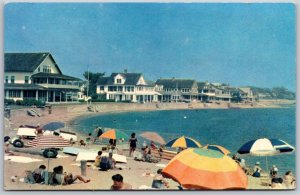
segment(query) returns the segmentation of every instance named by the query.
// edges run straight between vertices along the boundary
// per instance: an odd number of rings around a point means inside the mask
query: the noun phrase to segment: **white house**
[[[44,102],[64,102],[77,101],[77,95],[80,90],[79,84],[81,80],[80,79],[62,74],[61,70],[50,53],[46,52],[40,52],[38,53],[5,53],[5,64],[4,81],[5,99],[22,100],[27,99],[31,99],[40,100]]]
[[[112,73],[110,77],[103,77],[98,80],[97,85],[97,94],[101,95],[104,99],[109,100],[113,100],[117,102],[119,101],[140,102],[158,102],[161,94],[155,91],[156,86],[151,82],[146,81],[141,73],[130,73],[124,72],[126,73]]]

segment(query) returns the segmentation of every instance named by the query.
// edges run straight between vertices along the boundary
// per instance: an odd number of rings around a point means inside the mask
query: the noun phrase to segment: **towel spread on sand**
[[[163,168],[167,167],[166,166],[165,164],[155,164],[155,166]]]
[[[97,155],[98,151],[80,151],[77,156],[76,161],[86,160],[87,161],[94,161]],[[115,162],[127,163],[127,161],[126,156],[123,155],[113,154],[113,158],[117,161]],[[102,156],[108,156],[108,153],[104,152],[103,151]]]
[[[30,157],[16,156],[5,156],[5,160],[9,160],[13,162],[24,163],[28,163],[41,161],[43,160],[31,158]]]
[[[60,158],[65,158],[70,156],[60,155],[59,154],[55,157]]]

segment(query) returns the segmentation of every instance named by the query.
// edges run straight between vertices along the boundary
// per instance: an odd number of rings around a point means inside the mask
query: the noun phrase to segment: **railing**
[[[77,85],[69,85],[55,84],[37,84],[46,88],[52,88],[67,89],[78,89],[79,91],[80,87]]]

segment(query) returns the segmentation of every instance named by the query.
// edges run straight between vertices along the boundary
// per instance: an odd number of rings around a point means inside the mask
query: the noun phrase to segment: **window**
[[[103,91],[104,91],[104,86],[100,86],[100,90]]]
[[[8,78],[9,80],[8,76],[5,76],[5,83],[8,83]]]
[[[40,67],[38,67],[38,72],[40,72]]]
[[[122,83],[122,80],[121,79],[117,79],[117,83],[120,84]]]
[[[25,76],[25,84],[28,84],[29,82],[29,76]]]
[[[13,90],[9,91],[9,97],[21,97],[21,91],[17,90]]]
[[[11,76],[11,83],[15,83],[15,76]]]
[[[44,65],[43,68],[43,72],[47,73],[51,73],[51,66],[49,65]]]

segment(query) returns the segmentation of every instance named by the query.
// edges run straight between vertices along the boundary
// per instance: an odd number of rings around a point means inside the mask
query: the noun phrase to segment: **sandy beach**
[[[48,166],[48,159],[38,155],[33,155],[15,152],[18,155],[42,160],[38,162],[26,163],[21,163],[13,162],[9,160],[5,160],[4,165],[4,186],[5,190],[109,190],[112,183],[111,176],[115,174],[120,173],[124,178],[124,182],[129,183],[136,189],[143,185],[151,186],[153,178],[150,176],[142,176],[146,173],[155,174],[160,167],[153,163],[135,161],[131,157],[127,157],[127,164],[120,164],[124,168],[121,170],[98,171],[91,166],[87,168],[86,177],[92,181],[86,184],[78,181],[75,184],[63,186],[52,186],[37,184],[33,184],[23,183],[18,180],[14,182],[9,179],[13,176],[17,176],[17,178],[21,178],[25,176],[25,170],[33,170],[42,164],[46,165],[52,172],[54,166],[63,165],[66,171],[75,174],[82,174],[78,162],[75,161],[76,157],[61,153],[59,158],[51,159]],[[5,119],[5,125],[4,136],[7,135],[11,137],[15,136],[17,128],[21,125],[35,125],[39,123],[43,125],[50,122],[59,121],[64,122],[68,125],[78,117],[91,116],[105,113],[116,112],[141,111],[180,109],[228,109],[228,104],[223,103],[219,104],[185,103],[161,103],[157,104],[151,103],[140,104],[126,103],[93,103],[93,106],[98,108],[98,112],[91,112],[87,111],[87,104],[53,105],[52,114],[49,114],[47,109],[37,109],[40,113],[42,117],[32,117],[27,115],[26,108],[20,109],[12,110],[10,120]],[[252,105],[250,104],[231,104],[230,108],[277,108],[284,104],[289,105],[295,102],[287,101],[261,101]],[[270,187],[262,185],[260,179],[255,178],[248,176],[249,189],[270,189]],[[179,184],[169,179],[170,189],[177,190]],[[167,165],[168,161],[163,159],[159,164]],[[89,147],[95,149],[101,149],[96,144]],[[78,135],[79,139],[87,135]],[[123,153],[128,156],[128,150]],[[73,131],[71,128],[67,130]]]

